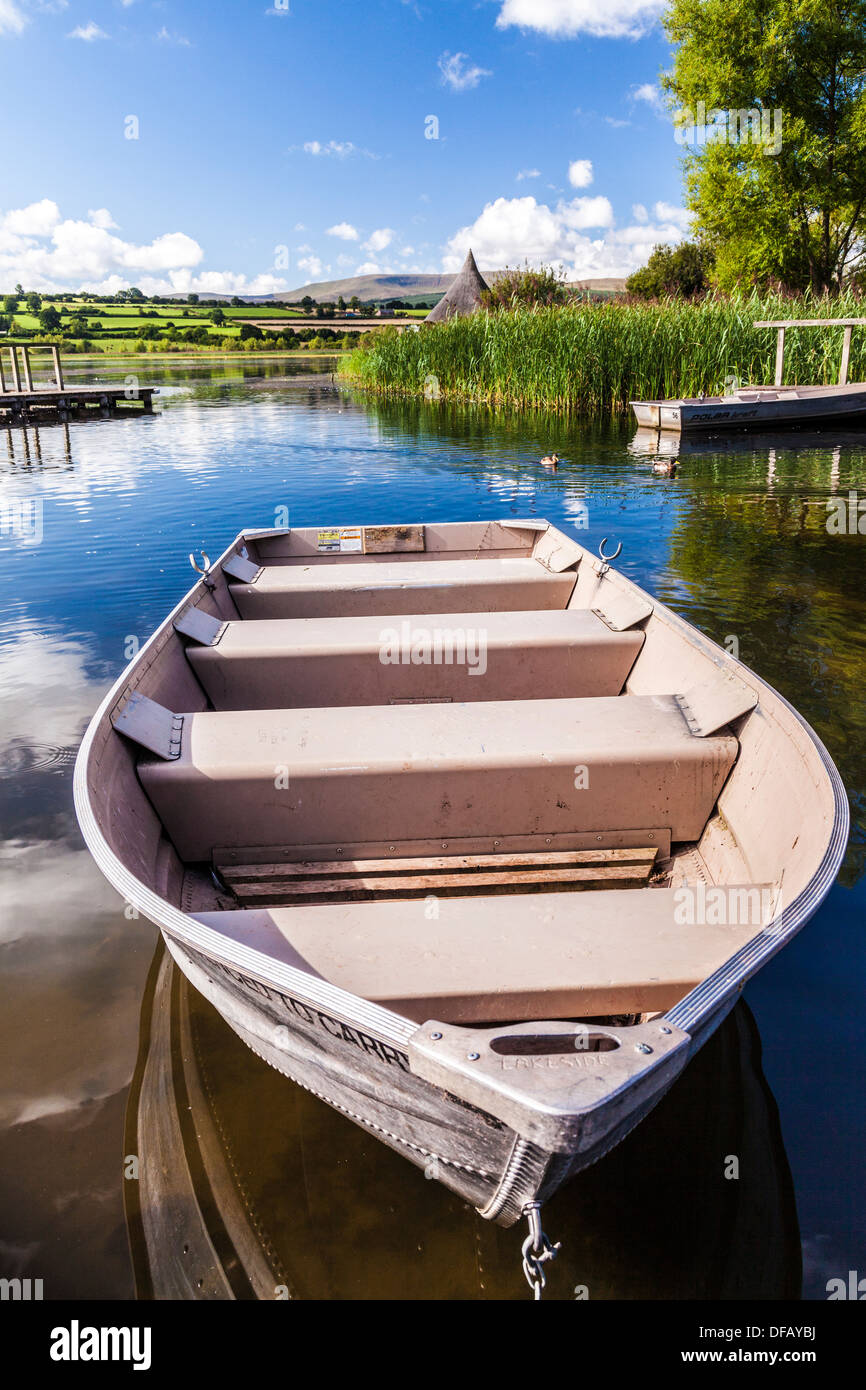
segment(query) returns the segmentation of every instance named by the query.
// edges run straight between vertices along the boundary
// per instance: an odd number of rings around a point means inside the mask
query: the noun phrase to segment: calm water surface
[[[770,680],[813,724],[843,772],[853,809],[853,834],[844,870],[818,917],[745,993],[763,1045],[764,1087],[748,1009],[692,1067],[653,1117],[614,1154],[556,1198],[546,1221],[556,1237],[567,1231],[568,1252],[554,1297],[588,1282],[591,1297],[797,1296],[802,1271],[804,1296],[823,1298],[827,1279],[866,1269],[864,1202],[864,828],[866,785],[866,536],[827,534],[827,498],[854,490],[866,499],[866,434],[717,442],[682,454],[674,480],[652,475],[651,454],[630,425],[602,426],[428,403],[377,403],[333,386],[326,362],[135,367],[161,390],[154,415],[0,431],[0,496],[2,500],[0,647],[0,971],[0,1274],[43,1277],[46,1297],[131,1297],[133,1286],[121,1192],[124,1111],[138,1046],[139,1012],[156,939],[150,923],[130,920],[84,850],[72,808],[72,766],[79,739],[103,691],[190,584],[189,550],[218,555],[243,526],[272,526],[283,507],[292,526],[544,516],[594,549],[604,535],[624,544],[618,566]],[[200,1008],[197,1050],[219,1085],[245,1181],[293,1272],[292,1290],[303,1296],[521,1296],[517,1232],[494,1231],[407,1164],[265,1068]],[[724,1154],[743,1153],[739,1185],[721,1180]],[[534,462],[554,448],[565,460],[552,476]],[[668,1250],[662,1275],[653,1259],[662,1245]]]

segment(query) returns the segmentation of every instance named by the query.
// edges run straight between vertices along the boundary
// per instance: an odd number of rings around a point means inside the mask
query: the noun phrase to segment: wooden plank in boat
[[[655,848],[604,852],[472,856],[428,859],[343,862],[339,861],[238,866],[223,871],[225,879],[242,904],[277,900],[283,904],[315,898],[349,901],[359,897],[400,897],[440,893],[513,892],[646,886],[656,855]]]
[[[226,880],[232,882],[274,878],[380,874],[385,873],[430,873],[438,870],[452,873],[462,870],[491,869],[506,871],[510,869],[552,866],[578,867],[611,864],[646,866],[649,872],[657,853],[656,847],[576,851],[526,852],[522,854],[458,855],[434,857],[358,860],[299,861],[221,866],[221,871]]]

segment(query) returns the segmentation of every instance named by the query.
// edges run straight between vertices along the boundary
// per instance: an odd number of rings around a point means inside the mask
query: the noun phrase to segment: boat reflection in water
[[[142,1011],[141,1046],[129,1103],[125,1154],[138,1156],[138,1178],[124,1184],[138,1295],[158,1299],[526,1299],[518,1233],[485,1221],[462,1201],[348,1120],[260,1061],[184,978],[160,945],[154,958]],[[760,1037],[750,1011],[741,1001],[636,1132],[557,1194],[545,1208],[545,1227],[563,1248],[549,1269],[546,1297],[556,1299],[780,1299],[800,1297],[800,1243],[793,1189],[774,1101],[761,1071]]]
[[[638,427],[628,444],[629,453],[636,457],[666,458],[755,453],[773,454],[777,451],[812,450],[832,451],[844,448],[866,448],[866,427],[841,429],[829,426],[822,430],[789,429],[783,432],[766,430],[748,432],[740,430],[687,436],[647,427]]]

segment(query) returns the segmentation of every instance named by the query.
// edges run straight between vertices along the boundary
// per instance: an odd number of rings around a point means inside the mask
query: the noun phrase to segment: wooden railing
[[[852,329],[856,326],[866,326],[866,318],[840,318],[836,319],[797,319],[774,321],[757,321],[754,326],[758,328],[777,328],[777,345],[774,383],[777,387],[782,385],[785,338],[786,330],[792,328],[829,328],[840,327],[844,329],[842,356],[840,367],[839,385],[847,384]]]
[[[20,344],[0,344],[0,393],[5,394],[10,391],[16,394],[25,394],[34,392],[33,373],[30,353],[35,350],[43,350],[51,353],[53,374],[57,391],[62,391],[64,386],[59,347],[54,344],[31,343],[26,345]],[[11,387],[7,385],[6,372],[8,366],[11,376]]]

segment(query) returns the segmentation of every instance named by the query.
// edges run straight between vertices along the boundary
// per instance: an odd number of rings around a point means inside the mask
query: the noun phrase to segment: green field
[[[3,307],[4,296],[0,295],[0,315],[10,326],[0,341],[59,343],[64,352],[152,352],[205,351],[345,350],[344,338],[351,333],[353,346],[360,336],[350,325],[323,318],[320,326],[298,330],[297,334],[285,326],[286,320],[305,316],[300,310],[269,304],[234,305],[218,302],[164,304],[142,301],[118,303],[94,301],[79,296],[43,297],[38,310],[54,309],[60,315],[60,326],[48,327],[22,298],[13,315]],[[247,324],[248,320],[266,321],[271,319],[283,322],[272,330]],[[212,316],[215,310],[221,310],[225,322],[214,323]]]

